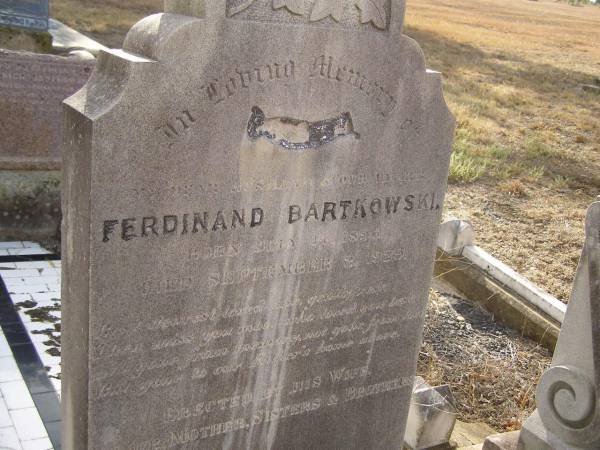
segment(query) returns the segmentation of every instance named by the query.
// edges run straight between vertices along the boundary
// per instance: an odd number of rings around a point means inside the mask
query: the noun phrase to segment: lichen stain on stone
[[[52,324],[58,322],[60,319],[52,314],[52,313],[61,311],[60,303],[59,305],[58,303],[51,306],[45,306],[32,309],[25,311],[25,314],[31,317],[32,322],[40,322]],[[20,304],[19,307],[25,307],[25,304]]]
[[[21,310],[30,317],[32,322],[37,323],[47,324],[48,328],[30,330],[32,335],[37,335],[44,336],[48,339],[43,341],[43,345],[46,347],[45,352],[50,355],[56,357],[61,357],[61,326],[60,319],[52,313],[60,312],[60,299],[56,298],[52,299],[54,305],[39,307],[37,302],[31,300],[23,302],[16,303],[15,308],[20,311]],[[60,379],[60,372],[54,375],[48,375],[52,378]],[[46,367],[46,370],[50,371],[50,367]]]
[[[351,114],[346,112],[337,117],[320,121],[311,122],[285,117],[268,118],[259,107],[254,106],[247,127],[248,136],[252,139],[265,138],[288,150],[296,150],[315,149],[332,142],[341,137],[350,136],[360,140],[360,135],[355,132]]]

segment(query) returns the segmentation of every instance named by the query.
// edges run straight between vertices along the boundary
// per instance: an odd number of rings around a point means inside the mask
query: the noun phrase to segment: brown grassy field
[[[448,1],[420,0],[409,2],[406,33],[419,41],[428,59],[429,66],[444,73],[446,98],[458,121],[446,213],[474,222],[478,243],[490,252],[563,300],[567,300],[583,240],[583,224],[586,208],[600,191],[600,95],[584,92],[579,87],[600,78],[600,6],[576,7],[550,0],[535,2],[524,0],[456,0]]]
[[[120,48],[126,33],[131,26],[140,19],[150,14],[162,11],[163,0],[52,0],[50,4],[51,10],[51,16],[86,34],[111,48]]]
[[[417,40],[424,49],[430,67],[444,73],[446,99],[459,121],[451,169],[447,214],[472,221],[477,231],[477,243],[561,299],[567,301],[583,238],[583,222],[586,208],[600,191],[600,95],[582,91],[579,85],[593,83],[600,78],[600,6],[577,7],[551,0],[408,0],[406,33]],[[161,10],[162,0],[52,0],[52,15],[112,47],[119,47],[129,26],[143,16]]]

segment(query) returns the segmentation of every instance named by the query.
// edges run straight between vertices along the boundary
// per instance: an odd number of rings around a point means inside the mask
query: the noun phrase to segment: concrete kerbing
[[[463,256],[472,262],[492,277],[527,301],[531,303],[557,322],[562,323],[565,316],[567,305],[561,302],[526,279],[505,264],[490,255],[478,246],[469,246],[464,248],[463,252]]]
[[[486,438],[497,433],[498,432],[485,423],[467,423],[457,420],[451,439],[451,444],[461,450],[473,450],[474,448],[481,449]]]
[[[515,431],[511,432],[505,433],[490,436],[487,438],[483,446],[483,450],[516,450],[517,448],[520,432],[521,431]]]
[[[568,306],[538,287],[509,267],[480,248],[474,245],[474,233],[471,223],[452,218],[441,224],[438,245],[441,250],[452,256],[463,256],[486,273],[492,278],[519,296],[525,301],[530,303],[554,320],[562,324]]]
[[[553,351],[556,344],[567,306],[538,287],[501,262],[473,244],[474,232],[470,223],[452,218],[441,225],[438,243],[438,252],[435,269],[435,275],[448,282],[472,300],[478,303],[487,310],[497,316],[498,320]]]
[[[557,341],[561,325],[533,305],[500,283],[466,257],[450,255],[438,249],[435,267],[435,276],[449,283],[471,300],[477,303],[494,315],[501,322],[525,336],[530,338],[551,351],[553,351]]]

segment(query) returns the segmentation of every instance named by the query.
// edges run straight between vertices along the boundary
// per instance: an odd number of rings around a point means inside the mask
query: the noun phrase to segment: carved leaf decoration
[[[234,7],[229,8],[228,12],[228,16],[232,16],[248,8],[255,0],[244,0]]]
[[[335,20],[339,22],[341,20],[344,10],[345,4],[345,0],[317,0],[313,7],[311,12],[310,21],[318,21],[330,16]]]
[[[386,0],[356,0],[356,6],[361,10],[361,23],[365,24],[366,23],[372,22],[374,26],[380,29],[385,29],[387,25],[387,16],[384,5]]]
[[[304,3],[305,4],[304,0],[273,0],[273,9],[280,9],[284,7],[294,14],[300,15],[304,15],[305,11]]]

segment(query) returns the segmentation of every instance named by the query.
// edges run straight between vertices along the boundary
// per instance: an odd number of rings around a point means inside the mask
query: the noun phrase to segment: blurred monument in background
[[[95,64],[94,56],[87,50],[96,50],[103,47],[59,22],[49,19],[48,0],[0,0],[0,185],[2,189],[0,200],[0,239],[35,240],[59,239],[57,231],[60,221],[60,178],[63,123],[61,105],[62,101],[81,88],[89,77]]]
[[[21,28],[29,30],[42,31],[47,31],[49,23],[49,5],[48,0],[0,0],[0,25]]]
[[[49,7],[48,0],[0,0],[0,49],[17,50],[46,53],[52,50],[52,35],[48,33],[49,23]]]

